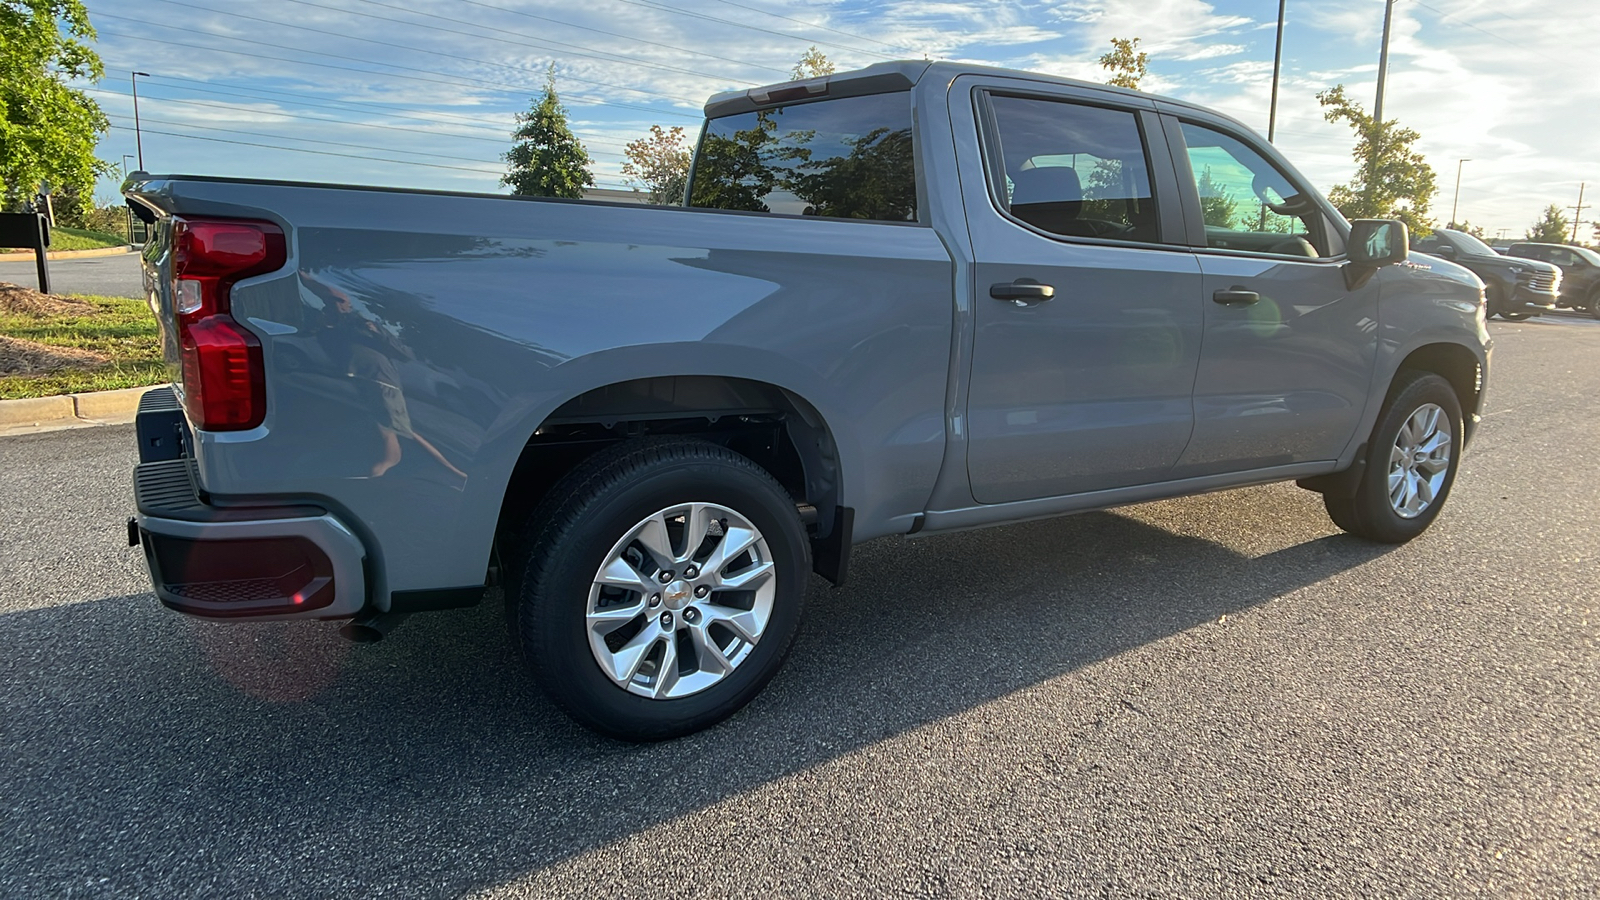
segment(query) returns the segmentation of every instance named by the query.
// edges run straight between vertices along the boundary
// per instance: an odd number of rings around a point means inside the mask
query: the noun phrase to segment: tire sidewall
[[[1371,526],[1392,542],[1408,541],[1425,531],[1440,514],[1452,490],[1461,461],[1464,429],[1460,402],[1450,384],[1438,375],[1426,374],[1413,379],[1392,396],[1375,430],[1368,454],[1367,472],[1362,481],[1358,502],[1366,508],[1366,516]],[[1440,406],[1450,418],[1452,449],[1449,466],[1440,491],[1428,508],[1415,518],[1402,518],[1390,505],[1387,482],[1390,454],[1402,426],[1422,406],[1430,403]]]
[[[536,576],[525,581],[517,619],[524,650],[547,692],[579,720],[603,734],[630,740],[656,740],[692,732],[720,720],[749,702],[778,670],[798,627],[809,570],[809,547],[791,499],[752,464],[741,465],[736,459],[699,458],[670,460],[634,470],[621,481],[608,484],[577,510],[567,503],[565,513],[576,516],[557,546],[529,548],[534,557],[543,557]],[[606,556],[625,533],[654,512],[689,501],[714,503],[736,511],[754,524],[768,544],[777,570],[773,612],[759,642],[733,672],[710,688],[680,699],[656,700],[632,694],[612,681],[595,661],[588,641],[586,617],[591,582]]]

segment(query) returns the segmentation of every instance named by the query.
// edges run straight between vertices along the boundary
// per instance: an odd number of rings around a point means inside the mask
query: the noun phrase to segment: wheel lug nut
[[[686,622],[693,623],[698,620],[699,616],[698,611],[691,607],[684,610],[683,615]]]
[[[662,612],[660,619],[660,624],[662,629],[669,630],[673,627],[673,617],[671,612]]]
[[[658,579],[661,583],[666,584],[672,581],[674,574],[671,570],[661,570],[658,574]]]
[[[683,573],[685,578],[692,579],[698,577],[699,571],[697,567],[693,566],[688,566]]]
[[[696,586],[694,593],[695,597],[703,599],[710,593],[709,588],[704,585]]]
[[[653,608],[660,605],[661,601],[661,595],[659,594],[653,594],[649,599],[649,606]]]

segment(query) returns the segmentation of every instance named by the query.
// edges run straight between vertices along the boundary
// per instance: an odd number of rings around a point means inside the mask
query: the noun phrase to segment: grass
[[[51,228],[51,240],[50,251],[83,250],[127,246],[128,242],[124,236],[94,231],[64,227]]]
[[[169,376],[162,360],[157,323],[148,306],[140,299],[99,296],[76,296],[96,308],[92,314],[39,317],[0,312],[0,335],[61,347],[79,348],[108,355],[111,361],[90,369],[39,376],[0,376],[0,399],[13,399],[153,385],[168,382]]]

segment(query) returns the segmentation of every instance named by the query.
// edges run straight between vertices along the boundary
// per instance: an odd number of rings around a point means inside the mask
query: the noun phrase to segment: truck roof
[[[1041,73],[949,61],[903,60],[877,63],[866,67],[814,78],[771,84],[743,90],[719,92],[710,97],[704,107],[705,117],[712,118],[788,103],[907,90],[926,77],[948,82],[961,75],[978,74],[1016,78],[1093,89],[1177,105],[1218,115],[1216,111],[1186,101],[1105,84]]]

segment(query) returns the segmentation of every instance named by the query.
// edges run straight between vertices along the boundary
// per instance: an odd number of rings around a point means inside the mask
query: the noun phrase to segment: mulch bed
[[[48,375],[94,367],[108,361],[109,357],[95,352],[71,348],[54,347],[0,335],[0,375]],[[69,298],[41,293],[35,290],[0,281],[0,314],[23,315],[42,318],[56,316],[93,315],[96,309],[93,305]]]

